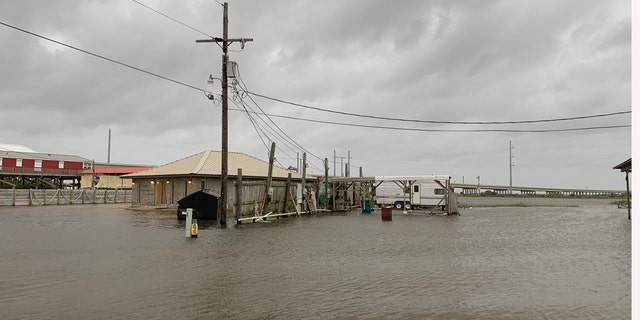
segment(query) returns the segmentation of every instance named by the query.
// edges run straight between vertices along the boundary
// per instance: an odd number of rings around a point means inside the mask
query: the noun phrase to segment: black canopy
[[[205,191],[198,191],[189,195],[178,201],[178,208],[177,215],[179,220],[183,220],[186,219],[186,208],[193,208],[193,218],[207,220],[217,220],[218,196]]]

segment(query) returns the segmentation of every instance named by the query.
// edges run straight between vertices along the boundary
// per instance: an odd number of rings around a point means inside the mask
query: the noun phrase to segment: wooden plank
[[[315,214],[314,215],[318,213],[316,205],[316,200],[315,193],[314,191],[310,191],[308,192],[309,196],[304,198],[307,200],[307,204],[311,214]]]
[[[299,217],[300,215],[296,201],[291,190],[289,190],[289,193],[290,199],[296,211],[297,216]]]

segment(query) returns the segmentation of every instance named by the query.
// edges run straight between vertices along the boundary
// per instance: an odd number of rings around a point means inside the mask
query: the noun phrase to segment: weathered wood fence
[[[24,206],[57,205],[86,204],[127,203],[131,201],[131,190],[127,189],[92,190],[90,189],[75,189],[71,190],[63,189],[0,189],[0,206]]]
[[[265,183],[263,182],[252,182],[243,181],[241,195],[242,216],[253,216],[257,211],[261,211],[266,194]],[[286,190],[286,182],[282,181],[274,181],[272,184],[273,193],[271,196],[271,200],[268,204],[265,213],[270,212],[280,212],[278,213],[295,211],[295,207],[291,201],[289,195],[285,194]],[[296,193],[296,184],[292,183],[289,188],[289,190],[294,196]],[[234,182],[235,188],[238,184]]]

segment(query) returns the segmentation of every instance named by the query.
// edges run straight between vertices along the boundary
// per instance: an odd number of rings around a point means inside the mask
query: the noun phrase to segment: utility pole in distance
[[[513,156],[512,151],[514,148],[512,145],[512,141],[509,141],[509,185],[509,190],[510,194],[513,194],[512,181],[512,168],[514,165],[513,160],[514,154]]]
[[[222,61],[222,128],[221,161],[221,176],[220,199],[220,225],[226,225],[227,184],[228,170],[228,90],[227,67],[229,59],[228,54],[228,46],[234,42],[240,42],[242,47],[244,47],[244,43],[252,41],[254,40],[251,38],[244,38],[228,39],[228,4],[226,1],[223,5],[224,9],[223,18],[223,38],[216,37],[211,39],[196,40],[196,43],[202,43],[211,42],[222,43],[223,54]]]

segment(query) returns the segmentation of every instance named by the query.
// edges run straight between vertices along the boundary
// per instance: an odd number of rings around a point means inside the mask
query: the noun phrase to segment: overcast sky
[[[311,107],[360,115],[413,120],[451,122],[493,122],[559,119],[631,111],[631,4],[629,0],[409,1],[229,1],[229,37],[255,39],[242,49],[238,42],[231,45],[230,60],[237,62],[242,81],[231,88],[229,149],[267,160],[270,141],[276,141],[278,163],[285,167],[296,166],[297,153],[308,151],[309,173],[321,173],[322,159],[329,158],[331,175],[336,151],[338,176],[350,150],[352,176],[362,167],[365,176],[447,174],[459,181],[509,185],[509,141],[513,142],[513,185],[610,189],[624,189],[624,174],[611,168],[631,156],[631,127],[596,129],[594,127],[631,126],[630,113],[579,120],[492,125],[446,124],[384,120],[319,111],[246,94],[244,89],[258,94]],[[195,43],[210,36],[221,37],[223,8],[216,0],[111,0],[0,1],[0,22],[14,26],[182,83],[171,82],[31,35],[0,24],[0,106],[0,143],[24,145],[43,153],[71,154],[107,162],[108,130],[112,129],[111,162],[159,165],[206,150],[221,150],[220,82],[207,83],[208,76],[221,77],[221,48],[213,43]],[[233,110],[243,106],[272,115],[269,119],[252,114],[256,127],[245,113]],[[534,130],[592,128],[585,130],[551,132],[493,132],[489,130]],[[176,22],[140,4],[148,6],[192,28]],[[216,101],[209,101],[203,92],[212,92]],[[296,120],[291,118],[340,123],[333,124]]]

